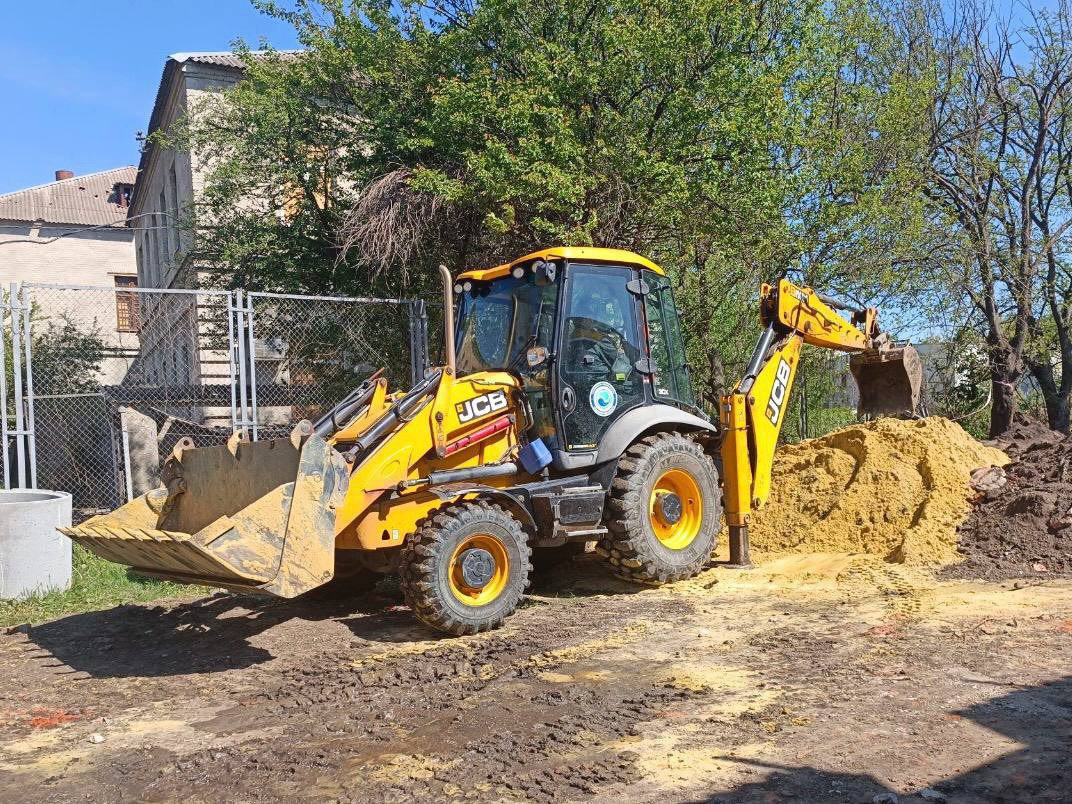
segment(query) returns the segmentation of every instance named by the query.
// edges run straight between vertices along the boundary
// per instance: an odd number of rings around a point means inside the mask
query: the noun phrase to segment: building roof
[[[233,52],[191,52],[172,54],[169,59],[180,63],[191,62],[206,64],[243,70],[246,65],[240,55]]]
[[[116,184],[134,185],[138,169],[133,166],[124,167],[87,174],[44,184],[0,196],[0,219],[54,224],[103,225],[124,222],[128,209],[114,191]]]

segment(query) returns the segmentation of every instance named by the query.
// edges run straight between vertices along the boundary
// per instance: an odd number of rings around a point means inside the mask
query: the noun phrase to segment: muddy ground
[[[459,639],[437,638],[413,621],[388,589],[353,601],[263,601],[217,593],[201,600],[82,614],[0,636],[0,801],[505,801],[678,802],[889,801],[892,793],[904,801],[1068,801],[1072,775],[1072,583],[936,581],[928,574],[859,557],[795,555],[746,572],[717,568],[672,587],[638,590],[610,579],[588,556],[537,586],[527,604],[500,631]]]

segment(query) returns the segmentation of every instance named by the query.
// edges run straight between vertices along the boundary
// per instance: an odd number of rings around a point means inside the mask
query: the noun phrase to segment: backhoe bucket
[[[249,442],[233,436],[227,445],[194,449],[190,441],[177,447],[160,472],[165,486],[150,492],[105,515],[94,517],[75,527],[62,529],[72,540],[105,559],[127,565],[147,575],[183,582],[292,597],[328,582],[334,574],[334,504],[344,488],[346,475],[342,457],[304,421],[289,438]]]
[[[854,354],[850,360],[850,370],[859,388],[858,416],[864,420],[887,416],[909,417],[916,414],[919,408],[923,381],[922,364],[917,350],[909,344],[902,347],[878,349]]]

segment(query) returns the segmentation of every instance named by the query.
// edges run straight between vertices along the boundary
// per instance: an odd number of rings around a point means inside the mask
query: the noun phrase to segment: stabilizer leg
[[[742,569],[751,568],[748,525],[729,525],[729,562],[724,567]]]

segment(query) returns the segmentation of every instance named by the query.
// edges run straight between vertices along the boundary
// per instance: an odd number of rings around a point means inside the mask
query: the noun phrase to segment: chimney
[[[58,181],[73,178],[75,174],[69,170],[61,169],[55,171],[55,180]]]

